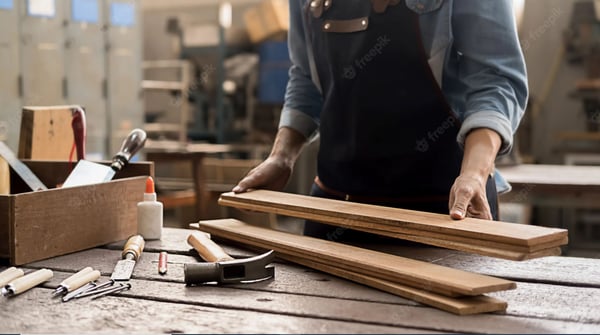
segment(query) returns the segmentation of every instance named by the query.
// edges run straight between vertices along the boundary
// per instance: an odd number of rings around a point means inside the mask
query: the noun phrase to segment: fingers
[[[451,218],[457,220],[461,220],[467,217],[484,219],[488,220],[492,220],[491,210],[489,206],[484,188],[474,184],[472,180],[458,179],[457,180],[451,191],[449,205]]]
[[[241,180],[232,190],[232,192],[236,193],[240,193],[247,192],[249,189],[254,188],[259,188],[261,183],[257,180],[257,176],[251,171],[248,175]]]

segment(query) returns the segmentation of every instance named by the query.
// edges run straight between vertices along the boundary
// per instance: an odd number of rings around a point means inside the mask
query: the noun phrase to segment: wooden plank
[[[160,300],[138,298],[134,296],[109,296],[95,300],[85,299],[73,300],[67,303],[62,303],[57,299],[50,299],[51,293],[50,289],[36,288],[16,297],[4,300],[0,307],[0,317],[3,321],[0,331],[4,333],[108,333],[112,334],[175,333],[336,333],[428,333],[428,330],[363,323],[350,320],[339,321],[315,317],[284,315],[259,312],[242,308],[221,308],[199,303],[182,304],[177,297],[164,297]],[[133,292],[152,282],[133,282]],[[182,289],[186,290],[184,285],[179,285]]]
[[[416,302],[394,295],[380,291],[314,270],[302,267],[282,260],[275,263],[276,273],[274,281],[230,285],[226,287],[254,291],[265,291],[298,295],[382,303],[412,306],[420,306]],[[65,278],[83,268],[90,266],[98,270],[105,276],[109,276],[120,256],[120,251],[94,248],[85,251],[44,260],[28,264],[27,267],[37,269],[44,268],[55,269],[55,276],[46,286],[55,287]],[[150,281],[162,281],[175,285],[184,284],[184,264],[201,262],[200,257],[175,254],[169,254],[168,261],[168,272],[164,275],[159,275],[157,271],[158,252],[144,252],[134,270],[133,278]]]
[[[560,247],[551,246],[555,243],[551,243],[549,248],[539,250],[531,252],[521,252],[501,249],[479,245],[474,245],[467,242],[458,242],[451,240],[443,240],[436,238],[432,238],[425,236],[405,234],[401,234],[387,231],[366,229],[362,227],[357,227],[347,226],[351,228],[380,235],[417,242],[439,247],[463,251],[469,252],[482,255],[516,261],[521,261],[543,257],[560,255],[562,251]]]
[[[464,252],[424,246],[407,245],[401,241],[394,241],[389,243],[363,244],[357,246],[437,264],[458,269],[511,279],[517,281],[528,281],[541,282],[560,285],[571,285],[600,287],[600,268],[598,260],[589,258],[567,257],[548,257],[518,262],[476,255]],[[196,255],[195,251],[185,242],[193,230],[187,229],[164,227],[161,240],[146,241],[145,251],[159,252],[164,250],[172,254]],[[224,250],[235,258],[242,258],[251,256],[257,253],[231,244],[222,244]],[[122,250],[125,241],[121,241],[105,246],[114,250]],[[77,262],[76,257],[68,258],[68,262]],[[212,238],[218,240],[217,235]]]
[[[339,313],[347,316],[357,314],[366,322],[383,322],[394,314],[398,318],[392,321],[395,325],[411,327],[428,327],[427,322],[431,323],[430,328],[447,329],[459,332],[494,333],[513,333],[536,329],[542,333],[567,331],[571,327],[550,320],[593,324],[600,328],[600,315],[597,300],[599,288],[573,287],[520,282],[516,290],[490,293],[495,297],[508,301],[509,306],[505,314],[491,314],[458,317],[430,308],[414,308],[415,304],[404,299],[335,277],[310,271],[299,266],[277,263],[275,280],[249,284],[221,287],[208,285],[188,290],[183,284],[183,264],[198,260],[192,256],[172,255],[167,276],[161,277],[156,272],[156,261],[158,254],[145,252],[142,256],[142,262],[135,267],[134,278],[143,280],[141,285],[136,285],[130,293],[136,297],[189,304],[202,304],[224,308],[250,308],[260,299],[271,299],[271,302],[260,301],[266,306],[272,303],[277,306],[267,306],[267,310],[284,314],[291,311],[302,314],[313,313],[322,317],[340,318]],[[107,277],[119,256],[118,250],[92,249],[87,251],[37,262],[35,267],[59,268],[70,273],[55,272],[55,276],[47,286],[54,287],[70,274],[86,266],[100,267]],[[511,272],[510,265],[521,267],[526,263],[502,261],[497,267],[506,266],[505,272]],[[541,267],[535,271],[544,276],[555,266],[560,266],[557,262],[548,263],[548,272]],[[599,260],[585,259],[589,264],[598,269]],[[362,305],[358,302],[376,302],[381,304]],[[345,304],[349,311],[340,309],[339,304]],[[582,277],[593,273],[582,271]],[[354,308],[360,310],[363,314],[352,312]],[[476,266],[478,259],[470,256]],[[472,323],[468,327],[459,323]],[[310,297],[321,297],[326,299],[313,299]],[[524,330],[517,331],[518,326]],[[559,260],[563,257],[552,257]],[[545,261],[549,258],[534,261]],[[543,332],[540,327],[547,329]]]
[[[27,308],[42,320],[54,320],[56,314],[70,313],[71,306],[91,312],[89,315],[97,315],[107,322],[118,322],[124,331],[130,330],[130,318],[140,317],[135,313],[127,313],[121,318],[119,308],[112,314],[106,313],[96,314],[97,308],[110,309],[113,305],[103,305],[110,300],[124,306],[133,306],[137,310],[149,307],[142,302],[160,303],[171,303],[186,307],[187,315],[192,310],[196,322],[203,320],[202,325],[209,323],[205,318],[210,318],[210,314],[205,316],[202,312],[212,311],[217,315],[225,311],[231,311],[238,314],[240,319],[257,315],[268,315],[275,319],[284,316],[304,318],[309,321],[314,319],[336,321],[359,332],[366,325],[397,328],[400,333],[406,328],[419,332],[423,331],[430,332],[442,331],[464,333],[597,333],[600,328],[600,324],[592,322],[557,320],[547,316],[540,317],[520,315],[492,314],[458,316],[431,308],[318,297],[299,294],[283,294],[268,291],[270,282],[263,283],[264,291],[236,289],[225,286],[208,285],[193,287],[166,282],[133,279],[131,290],[114,297],[92,301],[88,299],[76,300],[63,304],[49,298],[50,290],[38,288],[31,291],[44,290],[39,300],[34,299],[28,291],[25,295],[10,300],[26,299],[25,306],[14,311],[18,319]],[[180,325],[181,311],[176,309],[171,312],[170,305],[159,304],[157,308],[164,308],[161,313],[170,315],[171,321],[158,317],[154,320],[145,319],[149,327],[154,327],[154,332],[167,324],[177,329]],[[560,315],[562,307],[567,309],[572,300],[557,303],[553,315]],[[222,325],[221,331],[225,333],[233,332],[237,328],[237,323],[231,326]],[[528,291],[521,291],[522,301],[527,302]],[[242,333],[254,330],[247,324]],[[80,323],[67,317],[64,322]],[[39,324],[40,320],[28,320],[33,325]],[[260,333],[266,332],[270,327],[268,323]],[[527,308],[534,303],[532,302],[522,308],[527,314]],[[148,313],[155,315],[155,310],[151,308]],[[328,330],[335,333],[341,330]],[[249,316],[245,313],[257,313]],[[77,317],[85,316],[78,313]]]
[[[324,220],[322,215],[311,213],[299,213],[295,210],[279,209],[274,209],[268,205],[249,204],[234,202],[222,198],[218,203],[242,209],[253,210],[293,216],[302,215],[303,218],[317,221],[325,221],[330,224],[334,224],[339,226],[395,238],[403,239],[456,250],[466,251],[483,255],[513,260],[523,260],[554,255],[560,255],[560,249],[556,247],[568,243],[568,236],[564,236],[562,239],[539,244],[532,246],[519,246],[496,242],[443,234],[426,231],[417,231],[398,226],[384,225],[367,222],[359,222],[335,216],[328,217]]]
[[[276,263],[276,280],[250,284],[230,286],[218,288],[208,284],[198,291],[198,297],[194,298],[187,296],[197,291],[181,291],[179,287],[183,285],[183,263],[196,261],[194,257],[174,255],[171,268],[180,268],[180,272],[174,272],[172,276],[162,277],[156,274],[156,261],[158,254],[143,253],[142,262],[136,266],[133,277],[144,280],[144,292],[140,292],[144,297],[165,300],[175,299],[182,302],[218,303],[218,299],[230,299],[220,307],[234,306],[239,308],[242,300],[249,304],[259,297],[248,291],[255,291],[291,294],[287,296],[271,295],[273,301],[284,301],[297,304],[320,315],[336,309],[335,305],[352,301],[379,302],[391,310],[375,309],[376,313],[386,315],[403,307],[417,305],[404,299],[349,282],[343,279],[306,270],[298,266]],[[495,297],[508,301],[509,305],[506,315],[519,317],[591,323],[600,325],[600,315],[597,300],[599,288],[574,287],[528,283],[520,283],[516,290],[491,293]],[[109,269],[105,275],[109,275],[119,254],[116,250],[91,249],[85,252],[59,257],[49,260],[36,262],[36,268],[43,267],[54,269],[60,268],[73,273],[85,266],[92,265],[96,268]],[[69,275],[55,270],[55,276],[47,286],[54,287]],[[330,302],[318,299],[309,304],[309,299],[299,300],[297,296],[343,299]],[[434,309],[422,308],[415,312],[425,319],[431,316]],[[487,316],[481,315],[471,322],[479,324],[492,325]],[[448,318],[439,322],[450,323],[467,322],[462,319]],[[150,281],[165,281],[161,286],[148,286]],[[496,323],[502,324],[508,322],[505,318],[494,319]],[[420,324],[400,323],[405,326],[417,326]],[[226,288],[234,288],[247,291],[233,291]],[[369,311],[368,306],[358,307]],[[507,262],[521,266],[523,263]],[[132,293],[138,294],[139,286]],[[365,321],[374,316],[365,316]],[[587,259],[596,263],[600,261]],[[183,300],[185,296],[191,300]],[[284,313],[288,309],[279,311]],[[56,262],[58,258],[63,260]]]
[[[519,192],[522,198],[532,194],[557,193],[571,193],[575,195],[589,193],[596,193],[600,192],[600,167],[592,166],[556,165],[532,164],[521,164],[513,166],[499,166],[498,169],[507,180],[515,186],[522,188]]]
[[[142,200],[145,187],[146,175],[104,183],[65,189],[54,189],[46,191],[25,193],[14,196],[14,220],[11,224],[11,248],[10,253],[11,263],[17,265],[81,250],[126,238],[137,232],[135,205]]]
[[[232,219],[224,220],[200,221],[199,228],[214,235],[262,247],[266,245],[279,252],[286,252],[285,248],[292,249],[334,264],[339,267],[395,282],[414,282],[416,288],[443,294],[449,291],[466,295],[478,295],[499,290],[513,289],[517,286],[513,282],[437,266],[432,264],[425,263],[329,241],[291,234],[258,227],[249,226],[240,221]]]
[[[387,292],[400,296],[452,313],[459,315],[465,315],[478,314],[505,310],[508,304],[504,301],[486,296],[480,296],[453,298],[413,288],[409,286],[399,284],[346,270],[325,264],[298,257],[287,255],[279,255],[284,259],[312,268],[316,269]]]
[[[21,159],[69,161],[71,150],[74,144],[73,130],[71,126],[72,118],[72,109],[77,106],[49,106],[45,107],[24,107],[22,111],[22,116],[18,157]],[[74,153],[73,160],[78,159]]]
[[[549,257],[529,260],[522,262],[517,262],[469,254],[463,252],[432,248],[419,248],[397,245],[374,245],[360,244],[361,247],[370,248],[388,253],[454,268],[469,271],[475,271],[483,274],[505,278],[518,281],[525,281],[540,282],[558,285],[586,286],[600,288],[600,268],[598,259],[567,257]]]
[[[11,240],[10,236],[11,232],[11,225],[8,223],[12,222],[12,213],[13,204],[12,206],[13,197],[0,197],[0,258],[10,258],[10,250]]]
[[[415,211],[389,207],[371,205],[279,192],[264,190],[258,190],[249,192],[237,194],[231,192],[222,194],[221,199],[228,200],[227,205],[235,203],[241,203],[262,205],[293,211],[300,215],[307,213],[323,215],[323,221],[328,220],[332,217],[361,222],[366,222],[399,226],[409,229],[429,231],[433,232],[518,245],[523,246],[530,246],[564,239],[569,233],[563,229],[551,228],[469,218],[458,221],[452,219],[447,215]]]

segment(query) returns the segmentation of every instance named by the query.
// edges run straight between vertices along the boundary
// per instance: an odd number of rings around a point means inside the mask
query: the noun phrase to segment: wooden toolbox
[[[12,265],[20,265],[39,260],[70,253],[125,239],[137,232],[137,202],[142,201],[147,176],[154,176],[154,164],[150,162],[130,163],[109,182],[70,188],[55,188],[65,180],[72,168],[72,163],[60,161],[38,161],[22,160],[48,188],[48,190],[32,192],[20,178],[11,169],[11,193],[7,195],[0,195],[0,258],[9,259]]]

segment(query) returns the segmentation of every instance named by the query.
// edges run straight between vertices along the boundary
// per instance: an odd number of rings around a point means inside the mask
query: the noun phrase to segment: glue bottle
[[[151,176],[146,179],[146,189],[144,195],[144,201],[137,203],[137,212],[138,234],[142,235],[145,240],[155,240],[161,238],[163,223],[163,203],[156,201],[157,198],[154,187],[154,182]]]

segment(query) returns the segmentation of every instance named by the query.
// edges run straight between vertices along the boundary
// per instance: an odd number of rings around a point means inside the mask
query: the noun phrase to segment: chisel
[[[48,269],[41,269],[34,272],[30,273],[11,282],[6,285],[1,291],[3,296],[13,296],[24,292],[46,281],[51,279],[53,276],[53,272]]]
[[[129,280],[131,276],[137,260],[138,260],[142,253],[144,248],[145,242],[141,235],[134,235],[128,239],[124,247],[122,254],[122,259],[118,261],[115,267],[111,276],[111,279],[115,281],[125,281]]]
[[[141,129],[133,129],[123,142],[119,151],[113,158],[111,166],[109,166],[81,159],[69,175],[63,184],[63,188],[79,186],[111,181],[117,171],[121,171],[125,165],[127,165],[130,159],[144,146],[147,136],[146,132]]]
[[[72,275],[63,281],[62,281],[53,293],[52,296],[56,296],[70,292],[90,282],[97,280],[102,274],[97,270],[93,270],[91,267],[87,267]]]

